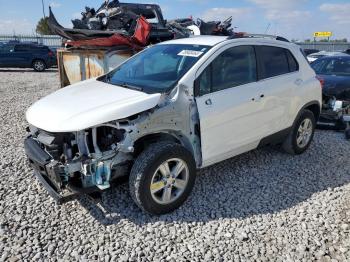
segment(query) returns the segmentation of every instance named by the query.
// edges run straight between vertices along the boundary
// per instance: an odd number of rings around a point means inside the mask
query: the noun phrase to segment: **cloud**
[[[336,4],[325,3],[320,6],[320,10],[329,14],[331,20],[341,25],[350,24],[350,3]]]
[[[287,10],[291,8],[294,8],[300,5],[305,4],[306,1],[307,3],[307,0],[292,0],[294,1],[288,0],[249,0],[249,2],[251,2],[257,5],[262,8],[270,10]]]
[[[19,34],[23,34],[32,33],[32,32],[34,28],[33,24],[31,23],[26,19],[18,19],[14,20],[10,19],[6,20],[1,19],[0,22],[0,32],[1,32],[5,34],[12,34],[14,33]]]
[[[249,8],[212,8],[207,10],[201,15],[201,19],[205,21],[211,21],[216,20],[221,21],[231,16],[233,17],[233,21],[237,21],[242,19],[243,18],[247,18],[248,15],[250,15],[252,10]]]
[[[50,3],[50,6],[53,8],[57,8],[61,7],[61,3],[53,1]]]

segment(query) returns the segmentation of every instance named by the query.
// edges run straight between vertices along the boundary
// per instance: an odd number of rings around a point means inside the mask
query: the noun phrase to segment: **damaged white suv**
[[[194,185],[196,170],[268,144],[281,144],[286,151],[293,154],[301,154],[308,148],[312,140],[316,122],[320,114],[321,96],[321,86],[299,47],[283,40],[249,36],[238,38],[210,36],[202,36],[166,42],[150,47],[134,56],[106,75],[64,88],[36,102],[26,113],[29,134],[25,141],[25,151],[37,177],[55,199],[62,203],[80,194],[104,190],[110,187],[112,181],[128,174],[131,196],[140,208],[152,214],[163,214],[178,208],[188,197]]]

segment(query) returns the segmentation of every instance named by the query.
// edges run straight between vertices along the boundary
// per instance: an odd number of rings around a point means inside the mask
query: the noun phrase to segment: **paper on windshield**
[[[177,55],[182,56],[197,57],[201,56],[204,53],[200,51],[190,50],[183,50]]]

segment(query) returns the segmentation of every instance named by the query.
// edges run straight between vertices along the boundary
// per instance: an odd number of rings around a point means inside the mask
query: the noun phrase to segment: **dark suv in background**
[[[32,43],[8,42],[10,43],[0,44],[0,68],[10,67],[21,68],[32,68],[36,71],[41,72],[57,64],[56,54],[46,46]]]

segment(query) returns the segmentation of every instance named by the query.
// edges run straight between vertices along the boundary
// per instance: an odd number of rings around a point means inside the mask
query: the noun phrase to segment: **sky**
[[[195,18],[199,17],[205,20],[223,20],[229,16],[233,16],[233,26],[237,27],[236,31],[255,33],[263,33],[280,35],[290,39],[301,40],[309,39],[313,38],[313,32],[320,31],[332,31],[335,39],[348,38],[350,41],[350,0],[154,0],[126,0],[121,2],[155,3],[161,6],[165,19],[184,18],[192,16]],[[43,15],[41,0],[0,0],[0,10],[2,10],[0,18],[0,34],[13,34],[34,33],[36,24]],[[72,27],[70,20],[79,17],[85,6],[98,8],[103,1],[101,0],[44,0],[46,14],[48,14],[48,7],[50,4],[58,21],[65,27]]]

